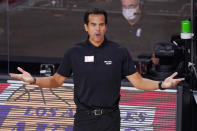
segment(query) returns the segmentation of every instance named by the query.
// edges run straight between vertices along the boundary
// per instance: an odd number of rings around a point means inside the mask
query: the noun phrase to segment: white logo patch
[[[94,56],[85,56],[84,58],[84,62],[94,62]]]
[[[111,65],[112,63],[112,61],[105,61],[103,62],[107,65]]]

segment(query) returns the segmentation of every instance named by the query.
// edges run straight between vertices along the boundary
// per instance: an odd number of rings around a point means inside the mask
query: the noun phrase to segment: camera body
[[[153,50],[153,54],[149,55],[149,57],[143,57],[146,58],[145,60],[140,58],[140,63],[142,63],[145,65],[140,67],[146,67],[147,69],[148,70],[140,69],[143,72],[141,73],[144,77],[149,78],[155,80],[159,80],[159,81],[163,80],[170,75],[175,72],[178,72],[178,77],[186,77],[184,76],[188,73],[186,64],[188,63],[189,59],[189,55],[185,46],[185,41],[181,39],[178,35],[174,35],[176,36],[172,36],[170,42],[160,42],[156,43]],[[158,63],[156,63],[152,60],[155,58],[158,59]]]

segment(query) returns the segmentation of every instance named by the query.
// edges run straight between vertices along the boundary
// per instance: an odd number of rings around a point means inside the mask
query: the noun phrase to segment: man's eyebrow
[[[97,24],[93,22],[89,23],[94,25]]]

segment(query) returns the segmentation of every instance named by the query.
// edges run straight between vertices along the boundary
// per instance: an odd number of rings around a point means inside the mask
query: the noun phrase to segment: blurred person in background
[[[122,6],[122,14],[124,17],[132,27],[134,25],[140,20],[141,16],[141,12],[139,0],[121,0]]]

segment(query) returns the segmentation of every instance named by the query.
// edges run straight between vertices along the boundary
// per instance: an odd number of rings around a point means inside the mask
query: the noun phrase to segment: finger
[[[10,75],[13,79],[14,78],[21,80],[21,75],[19,74],[10,73]]]
[[[22,73],[26,72],[21,68],[19,66],[18,69],[17,67],[18,71],[20,71]]]
[[[180,78],[178,79],[174,79],[179,82],[185,80],[185,78]]]
[[[181,79],[174,79],[175,81],[174,80],[175,85],[176,85],[182,81],[186,79],[182,78],[179,78]]]
[[[174,78],[178,73],[176,72],[174,73],[170,76],[170,78]]]
[[[10,73],[8,74],[12,77],[15,77],[16,74],[12,73]]]

